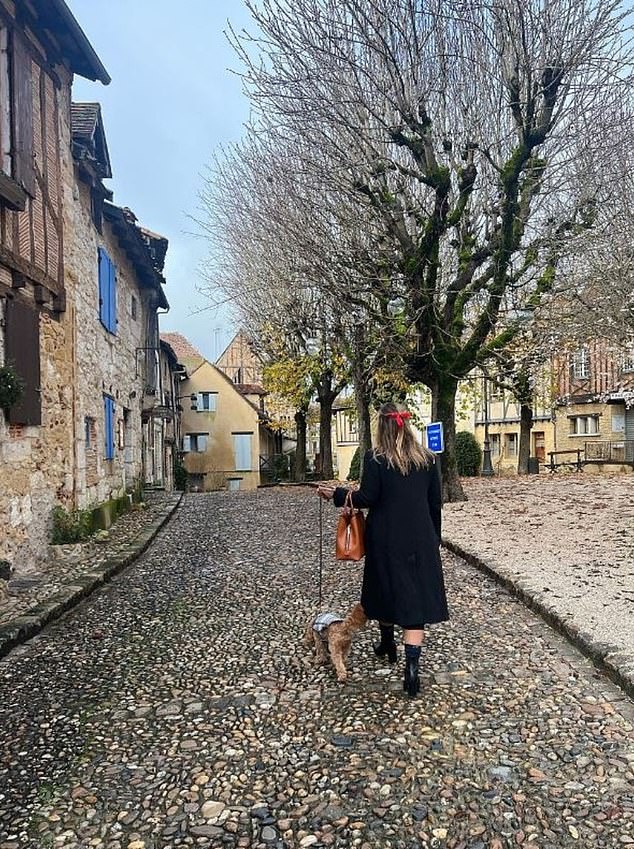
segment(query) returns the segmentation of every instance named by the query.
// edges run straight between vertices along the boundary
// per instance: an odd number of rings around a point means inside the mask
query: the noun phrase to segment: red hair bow
[[[400,412],[389,412],[384,415],[390,418],[395,419],[398,427],[402,428],[404,424],[404,420],[407,420],[411,418],[411,414],[407,411]]]

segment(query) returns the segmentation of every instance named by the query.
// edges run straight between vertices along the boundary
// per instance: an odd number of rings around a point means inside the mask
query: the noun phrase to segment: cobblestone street
[[[318,502],[313,491],[291,488],[232,494],[189,495],[141,559],[86,602],[0,662],[0,849],[67,847],[78,849],[162,849],[166,847],[373,847],[485,849],[634,846],[634,751],[632,702],[560,636],[497,584],[454,556],[444,557],[452,621],[430,629],[424,652],[422,693],[409,701],[401,691],[401,656],[396,669],[374,657],[375,622],[353,644],[348,683],[338,686],[331,666],[316,668],[300,640],[306,623],[317,610]],[[359,598],[361,567],[331,560],[336,510],[324,507],[326,548],[324,608],[343,612]]]

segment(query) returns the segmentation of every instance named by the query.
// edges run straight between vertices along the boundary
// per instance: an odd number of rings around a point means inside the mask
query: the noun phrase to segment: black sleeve
[[[442,495],[440,473],[440,460],[437,460],[435,464],[430,468],[430,480],[428,492],[428,500],[431,517],[439,542],[441,541],[442,519],[441,510],[442,512]]]
[[[379,499],[381,486],[379,465],[376,461],[372,452],[367,452],[364,458],[363,468],[362,483],[360,489],[352,493],[352,503],[355,508],[367,508],[373,506]],[[349,490],[343,487],[336,487],[333,499],[334,505],[341,508],[344,504],[346,496]]]

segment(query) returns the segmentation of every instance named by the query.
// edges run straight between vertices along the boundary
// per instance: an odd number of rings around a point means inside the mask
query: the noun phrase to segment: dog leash
[[[321,611],[322,601],[322,582],[323,560],[323,498],[319,497],[319,542],[319,608]]]

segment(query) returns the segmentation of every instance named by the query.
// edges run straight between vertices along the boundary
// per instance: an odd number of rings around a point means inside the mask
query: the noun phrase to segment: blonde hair
[[[404,408],[391,402],[383,405],[379,412],[379,416],[376,446],[374,450],[374,456],[384,457],[389,468],[396,468],[402,475],[406,475],[413,469],[427,468],[435,463],[435,455],[425,447],[419,444],[408,419],[403,419],[400,426],[394,414],[406,412]]]

